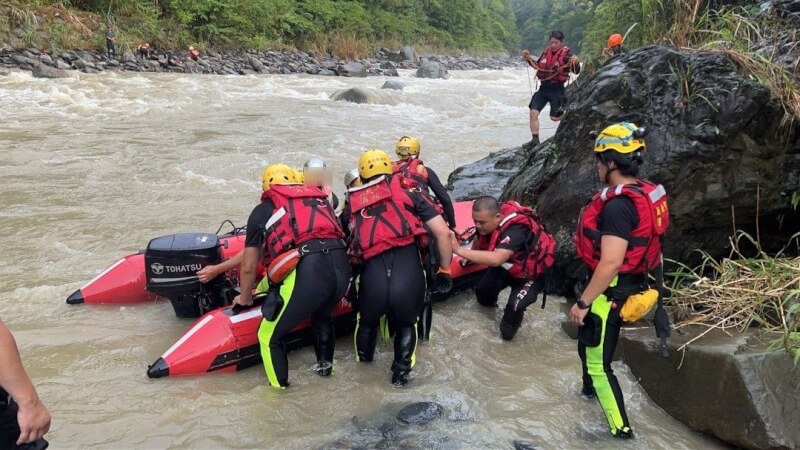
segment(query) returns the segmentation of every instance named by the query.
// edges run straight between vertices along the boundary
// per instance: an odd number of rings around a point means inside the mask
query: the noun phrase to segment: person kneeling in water
[[[479,197],[473,204],[472,217],[479,235],[473,243],[473,249],[461,248],[455,234],[451,232],[451,243],[455,253],[470,262],[490,266],[475,288],[477,300],[482,306],[497,307],[499,292],[510,285],[511,291],[500,326],[501,335],[504,340],[512,340],[522,323],[526,308],[536,301],[538,293],[545,288],[544,274],[554,263],[555,240],[543,227],[532,209],[524,207],[513,201],[507,202],[501,206],[495,198],[488,196]]]

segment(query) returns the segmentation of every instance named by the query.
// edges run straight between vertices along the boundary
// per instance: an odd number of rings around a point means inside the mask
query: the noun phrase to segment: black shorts
[[[541,111],[549,102],[550,106],[550,117],[555,118],[560,118],[563,113],[561,108],[565,98],[565,89],[563,85],[559,84],[552,85],[542,84],[540,88],[534,94],[529,104],[529,109],[532,110]]]

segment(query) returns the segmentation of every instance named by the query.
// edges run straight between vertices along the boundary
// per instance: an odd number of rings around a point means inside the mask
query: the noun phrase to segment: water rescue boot
[[[524,317],[524,311],[517,311],[509,310],[507,306],[499,326],[502,338],[507,341],[512,340],[520,327]]]
[[[335,335],[332,320],[317,326],[314,332],[314,346],[317,359],[317,364],[313,367],[319,376],[328,376],[332,373],[334,348],[335,340]]]
[[[540,141],[538,135],[532,136],[531,140],[522,145],[522,148],[526,150],[530,150],[540,144]]]
[[[369,362],[373,361],[374,354],[377,342],[378,332],[377,327],[367,327],[359,324],[356,333],[355,339],[357,358],[359,362]]]
[[[417,338],[416,330],[410,326],[399,327],[396,332],[394,340],[394,361],[392,365],[392,374],[391,383],[396,386],[405,386],[408,382],[408,377],[412,367]]]

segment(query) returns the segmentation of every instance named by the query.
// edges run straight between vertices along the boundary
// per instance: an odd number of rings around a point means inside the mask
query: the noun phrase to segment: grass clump
[[[797,364],[800,359],[800,257],[786,257],[782,251],[773,256],[767,255],[759,246],[757,240],[740,230],[731,241],[733,250],[728,258],[716,259],[703,252],[702,264],[694,268],[672,261],[679,267],[673,274],[673,294],[670,301],[674,308],[678,328],[690,325],[700,325],[708,328],[680,348],[684,348],[713,330],[742,332],[754,328],[770,337],[770,348],[785,351]],[[756,257],[745,257],[739,249],[742,239],[758,248]],[[800,240],[800,232],[792,237],[791,242],[796,246]]]
[[[757,7],[724,7],[717,10],[703,8],[702,0],[678,0],[668,3],[661,0],[643,0],[643,10],[654,11],[650,16],[651,21],[645,28],[649,34],[648,38],[654,43],[666,43],[682,49],[689,49],[715,51],[725,54],[738,68],[741,72],[753,77],[766,87],[781,102],[784,112],[783,125],[789,125],[800,116],[800,93],[794,73],[787,71],[784,66],[776,62],[778,45],[773,45],[771,53],[763,51],[771,43],[773,30],[786,28],[788,24],[775,16],[760,16]]]

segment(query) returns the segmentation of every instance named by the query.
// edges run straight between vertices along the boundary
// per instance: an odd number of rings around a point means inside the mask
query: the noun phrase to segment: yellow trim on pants
[[[279,382],[272,363],[272,357],[269,345],[275,329],[287,308],[292,295],[295,284],[297,271],[295,268],[285,279],[279,289],[282,298],[284,302],[282,309],[275,321],[270,322],[264,319],[262,319],[258,332],[258,338],[260,345],[260,350],[267,378],[271,386],[278,388],[283,388]],[[263,279],[257,289],[261,289],[264,283]]]

